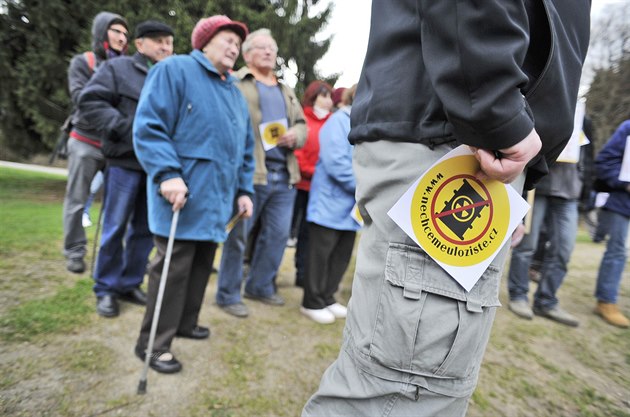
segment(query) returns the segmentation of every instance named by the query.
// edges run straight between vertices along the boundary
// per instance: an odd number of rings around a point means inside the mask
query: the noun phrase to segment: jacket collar
[[[201,51],[197,50],[193,50],[190,54],[192,58],[196,60],[200,65],[213,74],[219,78],[223,77],[222,76],[210,61],[206,57]],[[234,76],[228,72],[225,75],[225,82],[234,82],[235,80]]]
[[[246,66],[241,67],[236,73],[236,77],[240,80],[242,80],[248,77],[252,77],[253,78],[254,76],[250,69]]]
[[[133,56],[130,58],[132,58],[134,67],[146,74],[148,71],[148,58],[142,54],[138,52],[135,52]]]
[[[245,80],[243,79],[250,78],[255,79],[255,77],[253,73],[248,66],[244,66],[235,72],[235,76],[240,80]],[[277,79],[277,83],[280,87],[284,82],[280,75],[275,78]]]

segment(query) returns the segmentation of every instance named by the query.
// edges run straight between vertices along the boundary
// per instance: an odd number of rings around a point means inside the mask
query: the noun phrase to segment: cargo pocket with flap
[[[378,304],[376,321],[370,348],[370,357],[385,367],[428,377],[455,379],[469,378],[478,366],[493,322],[494,312],[489,307],[496,307],[500,305],[498,298],[499,269],[491,265],[471,290],[467,292],[419,247],[390,242],[387,255],[385,273]]]

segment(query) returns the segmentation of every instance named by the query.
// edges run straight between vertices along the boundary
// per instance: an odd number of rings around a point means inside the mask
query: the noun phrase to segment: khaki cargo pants
[[[447,145],[436,146],[433,150],[418,144],[378,141],[356,145],[354,152],[354,168],[357,181],[357,199],[366,224],[361,234],[354,280],[343,344],[338,358],[324,373],[318,390],[305,405],[302,417],[367,416],[461,416],[466,413],[468,401],[476,386],[479,370],[499,301],[498,296],[500,277],[508,249],[506,244],[471,291],[467,292],[406,235],[388,216],[387,212],[414,181],[436,161],[453,148]],[[519,193],[525,176],[521,176],[514,186]]]

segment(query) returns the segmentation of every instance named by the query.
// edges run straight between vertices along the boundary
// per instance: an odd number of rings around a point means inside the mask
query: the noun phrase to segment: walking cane
[[[160,278],[159,287],[150,333],[147,350],[145,356],[145,360],[137,391],[137,394],[146,394],[147,379],[147,375],[153,350],[153,346],[160,314],[162,301],[165,289],[175,235],[179,214],[179,208],[173,214],[162,273]]]

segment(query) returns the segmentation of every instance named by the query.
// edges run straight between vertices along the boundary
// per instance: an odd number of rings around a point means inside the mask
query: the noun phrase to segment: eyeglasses
[[[117,29],[111,28],[109,28],[108,31],[110,31],[118,35],[122,35],[126,38],[128,38],[128,33],[126,32],[121,31]]]
[[[278,47],[274,45],[252,45],[251,49],[266,50],[268,50],[274,53],[278,52]]]

